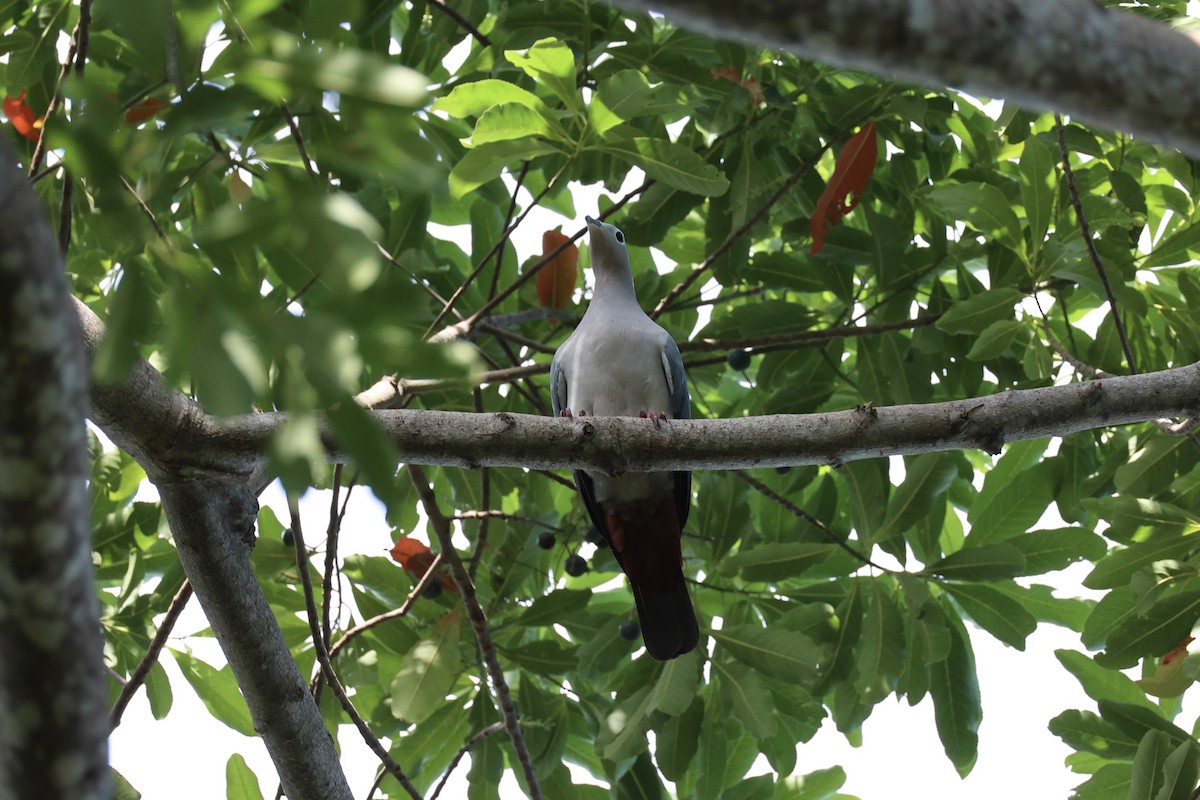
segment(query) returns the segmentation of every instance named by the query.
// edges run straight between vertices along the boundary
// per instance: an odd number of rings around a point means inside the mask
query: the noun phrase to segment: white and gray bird
[[[557,350],[550,367],[553,410],[558,415],[651,417],[657,419],[690,419],[690,400],[680,351],[669,333],[647,316],[637,302],[624,235],[615,226],[587,217],[595,290],[588,309],[575,331]],[[647,649],[654,659],[669,660],[694,649],[698,641],[698,626],[682,571],[681,537],[691,503],[691,473],[687,471],[609,475],[577,470],[574,479],[593,523],[606,540],[631,584]]]

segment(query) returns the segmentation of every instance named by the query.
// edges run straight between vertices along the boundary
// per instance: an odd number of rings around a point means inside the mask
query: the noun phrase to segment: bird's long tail
[[[699,639],[698,625],[682,571],[681,534],[677,505],[669,492],[646,501],[605,510],[605,520],[610,543],[618,561],[629,579],[637,607],[644,641],[650,655],[657,660],[668,660],[693,650]]]

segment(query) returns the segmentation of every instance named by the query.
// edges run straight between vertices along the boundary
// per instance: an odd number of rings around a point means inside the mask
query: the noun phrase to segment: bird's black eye
[[[615,237],[618,243],[625,244],[625,237],[621,231],[617,230],[615,233]]]

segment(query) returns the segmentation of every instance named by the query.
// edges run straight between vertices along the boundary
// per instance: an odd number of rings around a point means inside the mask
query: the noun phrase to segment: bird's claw
[[[669,421],[669,417],[662,411],[652,411],[648,412],[644,410],[639,413],[640,418],[649,419],[653,421],[656,427],[660,427],[663,422]]]
[[[560,412],[559,416],[563,418],[571,418],[574,416],[569,408],[565,408]],[[586,417],[587,415],[586,411],[580,410],[577,415],[581,417]]]

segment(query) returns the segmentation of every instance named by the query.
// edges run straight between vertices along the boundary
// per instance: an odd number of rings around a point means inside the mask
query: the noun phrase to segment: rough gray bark
[[[960,88],[980,96],[1003,98],[1035,109],[1056,110],[1106,128],[1127,131],[1200,156],[1200,47],[1195,39],[1159,23],[1086,0],[743,0],[610,0],[628,10],[663,12],[670,21],[720,38],[749,40],[759,46],[787,50],[808,59],[883,74],[930,85]]]
[[[1052,387],[1012,391],[956,401],[815,414],[707,420],[677,420],[656,427],[650,420],[600,417],[570,420],[521,414],[391,410],[371,412],[407,463],[466,467],[505,466],[543,469],[582,468],[611,472],[675,469],[726,469],[836,463],[868,458],[970,448],[996,452],[1007,442],[1073,433],[1101,427],[1200,415],[1200,363],[1165,371]],[[156,455],[178,473],[217,468],[232,474],[248,474],[262,463],[270,438],[288,417],[281,413],[262,413],[219,420],[171,395],[154,369],[144,362],[136,368],[137,383],[93,395],[94,419],[119,420],[137,402],[137,425],[153,431],[171,448]],[[103,325],[79,303],[90,347],[102,337]],[[348,457],[325,427],[323,436],[331,459],[340,462]],[[120,444],[130,433],[123,422],[101,426]],[[377,401],[387,401],[379,385],[369,390]]]
[[[7,142],[0,136],[0,797],[111,799],[103,641],[92,571],[86,448],[87,370],[84,351],[57,247],[41,215],[41,209]]]
[[[139,359],[128,376],[118,384],[92,387],[90,418],[119,446],[135,457],[158,488],[184,570],[225,654],[290,800],[351,797],[334,745],[247,559],[257,505],[249,475],[263,453],[237,445],[230,449],[221,434],[225,426],[189,398],[170,387],[150,364]],[[89,354],[93,356],[104,335],[104,324],[78,299],[74,306]]]
[[[157,484],[182,565],[244,695],[254,723],[277,769],[285,794],[291,800],[334,800],[352,797],[330,736],[254,574],[249,559],[258,503],[245,478],[215,477],[210,479],[190,478]]]

